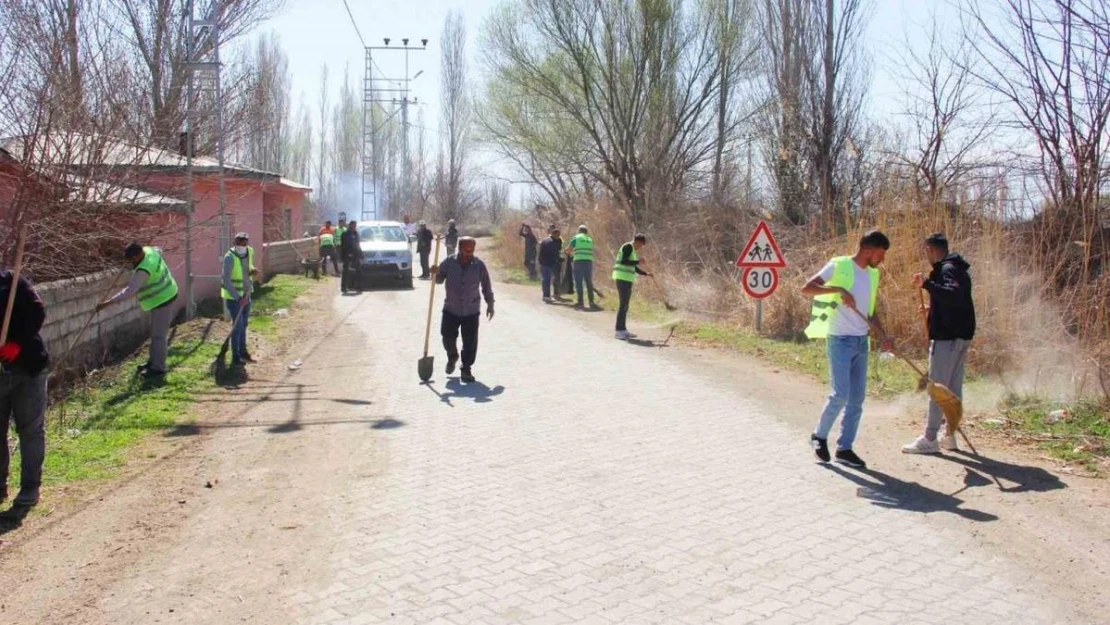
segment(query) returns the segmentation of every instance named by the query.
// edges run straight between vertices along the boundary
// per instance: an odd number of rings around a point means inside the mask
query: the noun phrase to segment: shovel
[[[432,317],[436,280],[434,274],[431,281],[424,347],[424,356],[418,360],[418,374],[422,382],[427,382],[431,379],[434,367],[434,356],[429,355],[430,330]],[[440,243],[441,237],[437,237],[433,264],[438,266]]]
[[[913,369],[926,384],[926,390],[931,399],[941,408],[945,418],[947,435],[952,435],[959,430],[962,435],[963,433],[959,427],[963,414],[963,408],[961,400],[955,393],[945,386],[933,380],[914,363],[896,348],[892,346],[891,351]],[[887,338],[882,329],[853,306],[848,306],[852,311],[866,321],[874,332],[883,338]],[[963,435],[965,440],[970,446],[970,441]]]

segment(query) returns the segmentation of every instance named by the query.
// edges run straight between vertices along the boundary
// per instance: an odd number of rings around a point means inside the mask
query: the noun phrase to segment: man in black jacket
[[[5,343],[0,346],[0,444],[0,502],[6,501],[10,459],[7,441],[9,422],[14,421],[19,441],[21,460],[21,477],[20,490],[13,502],[17,507],[30,507],[38,504],[45,450],[45,414],[47,402],[48,353],[40,332],[46,317],[45,306],[27,279],[20,278],[17,284],[9,330]],[[0,275],[0,311],[6,305],[12,285],[13,274],[9,270]]]
[[[558,292],[557,284],[559,277],[558,268],[561,258],[562,243],[558,229],[554,229],[549,232],[549,236],[539,243],[538,260],[541,271],[541,281],[543,301],[549,303],[556,301],[552,294],[552,287],[554,282],[556,296]]]
[[[420,257],[422,271],[419,279],[429,279],[429,258],[434,237],[433,233],[427,226],[425,220],[420,220],[416,234],[417,244],[417,251]]]
[[[361,279],[361,263],[363,254],[360,243],[360,237],[356,223],[353,219],[348,225],[348,229],[343,233],[341,241],[342,259],[343,266],[342,270],[341,287],[342,292],[356,291],[361,292],[362,288]]]
[[[930,344],[929,378],[947,387],[962,398],[962,388],[968,350],[976,328],[969,263],[958,254],[950,252],[945,234],[935,233],[924,240],[924,251],[933,268],[929,276],[919,272],[913,276],[914,285],[929,292],[930,306],[922,309],[920,313],[927,315]],[[937,404],[930,399],[924,434],[902,448],[904,453],[919,454],[936,454],[942,449],[953,451],[958,449],[954,434],[937,437],[943,420],[943,412]]]

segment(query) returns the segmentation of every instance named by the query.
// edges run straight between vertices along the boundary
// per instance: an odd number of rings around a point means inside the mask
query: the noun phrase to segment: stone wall
[[[296,274],[302,272],[301,263],[301,258],[318,259],[319,252],[315,238],[304,238],[294,240],[270,242],[263,245],[263,281],[267,281],[277,274]]]
[[[34,285],[46,307],[46,321],[42,333],[54,363],[58,362],[70,347],[94,310],[98,302],[122,289],[132,272],[108,271],[76,278]],[[87,365],[98,366],[115,355],[131,352],[149,336],[149,315],[142,314],[134,297],[106,308],[96,315],[64,364],[66,370]]]

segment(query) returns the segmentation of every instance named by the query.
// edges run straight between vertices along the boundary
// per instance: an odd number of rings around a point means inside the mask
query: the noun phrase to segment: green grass
[[[148,357],[145,349],[131,356],[117,367],[95,374],[74,390],[63,400],[54,403],[48,413],[48,451],[44,468],[44,484],[49,485],[111,478],[126,464],[130,447],[151,433],[164,431],[182,422],[188,409],[200,394],[217,388],[211,369],[225,335],[204,332],[211,320],[198,319],[176,328],[177,337],[170,346],[168,361],[170,371],[161,385],[151,385],[136,375],[136,367]],[[274,311],[287,307],[313,283],[295,276],[278,276],[257,291],[255,305],[260,315],[251,318],[251,331],[271,337],[279,331],[278,320],[269,315]],[[12,460],[14,474],[10,484],[18,484],[18,456]]]
[[[1091,472],[1098,473],[1110,457],[1110,417],[1106,404],[1091,400],[1065,404],[1050,401],[1034,396],[1013,394],[1004,397],[999,406],[1003,420],[989,419],[982,423],[983,427],[991,428],[1031,439],[1042,449],[1055,458],[1082,465]],[[1064,417],[1051,418],[1052,412],[1065,411]]]

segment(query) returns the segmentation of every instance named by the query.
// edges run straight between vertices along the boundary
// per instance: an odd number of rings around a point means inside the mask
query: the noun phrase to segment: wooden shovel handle
[[[424,357],[428,357],[429,347],[431,321],[434,302],[434,297],[436,281],[435,275],[431,275],[431,286],[429,294],[429,300],[424,347]],[[435,239],[436,243],[434,257],[433,266],[438,266],[441,237],[437,235]]]
[[[867,317],[861,312],[853,306],[848,306],[841,304],[851,310],[868,324],[872,331],[876,333],[883,340],[888,339],[886,333],[871,319]],[[890,351],[905,362],[922,378],[927,378],[927,376],[916,364],[903,354],[891,341],[892,345]]]
[[[927,314],[923,316],[923,323],[926,346],[928,347],[929,341],[929,322]],[[920,304],[923,309],[926,305],[926,298],[924,289],[919,289]]]
[[[0,327],[0,345],[6,343],[10,327],[10,323],[22,268],[24,251],[26,236],[26,225],[22,225],[17,242],[11,283],[2,323],[2,327]]]

